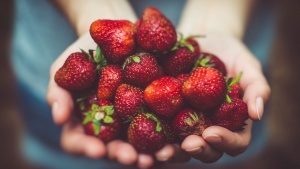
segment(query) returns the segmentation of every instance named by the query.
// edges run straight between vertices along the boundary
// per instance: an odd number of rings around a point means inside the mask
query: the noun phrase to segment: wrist
[[[178,31],[183,33],[184,35],[197,34],[227,34],[235,37],[241,39],[243,38],[244,33],[250,12],[254,0],[246,0],[242,1],[238,0],[230,0],[226,1],[220,0],[188,0],[183,12],[178,29]]]
[[[77,33],[78,36],[82,36],[84,33],[88,32],[90,27],[91,23],[99,19],[110,19],[114,20],[119,19],[125,19],[134,22],[137,20],[136,16],[133,10],[128,1],[117,1],[111,0],[113,1],[101,0],[89,0],[88,2],[80,0],[55,0],[64,13]]]

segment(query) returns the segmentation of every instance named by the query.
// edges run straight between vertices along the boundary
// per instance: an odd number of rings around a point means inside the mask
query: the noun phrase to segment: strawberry
[[[102,69],[99,80],[97,92],[98,94],[98,98],[100,99],[109,100],[113,100],[116,90],[118,87],[118,86],[122,84],[123,80],[123,72],[120,66],[114,65],[108,65]]]
[[[126,59],[126,60],[123,65],[124,75],[124,81],[129,84],[140,87],[144,88],[151,83],[151,82],[159,77],[159,69],[158,64],[156,58],[152,55],[148,53],[138,53],[134,55],[133,55]]]
[[[143,153],[151,154],[155,152],[164,146],[166,142],[165,134],[161,122],[154,114],[146,112],[137,115],[130,124],[129,128],[128,129],[128,139],[129,143],[133,145],[136,149],[138,152]]]
[[[153,81],[144,91],[144,99],[148,107],[157,114],[162,116],[165,117],[171,117],[175,115],[184,105],[184,102],[181,90],[182,82],[179,80],[173,77],[169,76],[165,76],[160,78]]]
[[[118,115],[122,120],[123,121],[131,121],[139,112],[144,106],[143,94],[143,90],[137,87],[127,84],[121,84],[117,89],[114,101],[114,104],[115,110]]]
[[[206,67],[200,67],[191,72],[191,73],[187,80],[183,83],[182,90],[183,95],[188,102],[194,107],[200,110],[208,110],[213,109],[220,105],[224,100],[227,93],[227,88],[225,80],[221,72],[214,68]]]
[[[122,64],[126,58],[134,53],[136,47],[136,43],[135,39],[136,35],[136,29],[135,25],[131,22],[127,20],[96,20],[91,24],[90,28],[90,32],[91,36],[101,49],[105,57],[109,63],[118,64]]]
[[[179,74],[176,78],[178,79],[183,83],[188,79],[189,75],[190,74]]]
[[[242,76],[242,71],[235,79],[231,77],[232,78],[228,78],[227,83],[227,90],[228,90],[226,98],[228,102],[230,102],[230,98],[240,98],[240,100],[243,96],[243,91],[239,84],[238,83],[240,79]]]
[[[172,51],[161,57],[161,64],[164,69],[164,70],[167,75],[175,77],[179,75],[179,74],[188,73],[191,71],[197,58],[199,57],[200,53],[200,49],[199,45],[195,40],[190,37],[186,37],[188,38],[181,38],[177,44],[173,47]]]
[[[237,131],[242,130],[245,124],[245,120],[249,119],[247,104],[243,101],[240,99],[236,98],[232,98],[230,103],[226,101],[225,101],[217,108],[209,114],[209,116],[211,120],[213,125],[217,125],[228,129],[232,131]]]
[[[118,117],[114,112],[114,109],[111,103],[107,101],[101,101],[100,99],[100,101],[93,103],[87,110],[84,114],[85,116],[84,120],[82,122],[86,134],[95,136],[99,138],[106,143],[107,143],[112,140],[117,138],[119,136],[119,132],[121,129],[121,122]]]
[[[242,99],[243,95],[243,91],[239,84],[234,84],[229,88],[231,88],[228,92],[228,96],[231,98],[237,98]]]
[[[54,78],[56,83],[61,87],[70,91],[83,91],[92,88],[96,83],[98,78],[97,71],[97,66],[96,62],[94,62],[91,56],[86,53],[82,51],[83,52],[79,52],[71,53],[66,60],[63,65],[56,73]]]
[[[137,41],[139,46],[146,51],[153,53],[162,53],[171,50],[175,44],[177,40],[177,36],[175,28],[173,24],[157,9],[152,7],[148,7],[143,11],[142,16],[140,20],[137,32]]]
[[[194,65],[194,69],[198,68],[199,67],[212,67],[218,69],[223,75],[224,76],[228,75],[227,74],[226,68],[225,65],[217,56],[210,53],[208,53],[202,52],[202,53],[198,59],[195,63]]]
[[[182,110],[174,117],[172,124],[172,125],[174,131],[182,141],[184,139],[189,135],[197,135],[201,136],[205,128],[205,119],[202,113],[191,108],[186,108]]]

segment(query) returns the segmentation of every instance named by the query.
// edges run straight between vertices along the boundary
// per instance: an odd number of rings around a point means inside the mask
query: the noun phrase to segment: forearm
[[[255,0],[188,0],[183,12],[178,29],[178,31],[183,33],[184,35],[197,34],[218,33],[222,33],[231,34],[239,38],[243,37],[246,26],[249,16],[251,10],[254,5]]]
[[[134,22],[137,18],[130,5],[127,0],[90,0],[86,1],[82,0],[53,0],[63,12],[73,26],[79,36],[83,34],[89,30],[90,24],[94,21],[98,19],[126,19]]]

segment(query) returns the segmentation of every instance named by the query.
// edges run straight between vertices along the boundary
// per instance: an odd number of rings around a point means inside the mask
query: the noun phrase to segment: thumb
[[[50,78],[51,78],[48,86],[47,97],[47,99],[46,97],[48,103],[51,107],[52,109],[52,113],[53,119],[55,124],[60,125],[64,124],[66,122],[70,119],[74,106],[72,97],[70,93],[66,90],[60,87],[56,84],[54,80],[54,76],[50,76]]]

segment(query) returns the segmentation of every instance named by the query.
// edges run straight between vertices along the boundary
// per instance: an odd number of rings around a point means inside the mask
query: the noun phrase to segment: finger
[[[153,166],[154,162],[154,160],[152,156],[147,154],[139,154],[138,157],[137,166],[140,168],[149,168]]]
[[[69,120],[71,116],[74,107],[73,102],[73,100],[71,94],[66,90],[58,86],[54,81],[55,80],[50,80],[49,87],[48,85],[47,98],[48,104],[51,106],[52,110],[52,114],[54,122],[59,125],[63,124]]]
[[[184,151],[185,151],[189,154],[194,158],[206,163],[210,163],[214,162],[218,160],[222,157],[223,153],[223,152],[216,149],[215,149],[205,142],[205,141],[202,137],[195,135],[190,135],[183,141],[181,146]]]
[[[61,145],[64,150],[72,154],[77,154],[84,155],[91,158],[95,158],[94,159],[103,157],[106,153],[106,149],[104,144],[102,141],[95,137],[86,135],[83,130],[81,124],[74,121],[70,121],[64,125],[61,135]]]
[[[115,160],[122,164],[127,165],[131,165],[137,162],[138,156],[138,155],[136,151],[133,146],[120,140],[116,140],[109,142],[107,146],[108,152],[108,156],[111,160]]]
[[[249,116],[252,120],[261,120],[261,119],[263,115],[264,105],[267,101],[270,95],[270,88],[268,83],[265,77],[264,77],[260,63],[251,54],[246,52],[245,54],[245,58],[243,57],[237,57],[240,58],[244,58],[242,59],[237,59],[237,67],[235,72],[237,77],[238,73],[243,72],[243,76],[240,81],[241,86],[244,90],[244,95],[243,100],[247,103]]]
[[[56,60],[52,65],[50,71],[50,79],[48,87],[47,96],[47,100],[48,104],[52,107],[52,113],[54,121],[56,124],[60,125],[64,123],[70,119],[71,113],[73,109],[73,102],[71,94],[66,90],[60,87],[55,83],[54,78],[56,71],[60,68],[61,68],[68,56],[73,52],[77,51],[81,48],[84,49],[88,49],[91,47],[96,47],[96,45],[92,39],[91,38],[88,32],[87,33],[83,35],[80,39],[76,41],[65,50]]]
[[[156,159],[161,162],[169,161],[170,162],[186,162],[190,160],[190,156],[184,151],[181,148],[178,144],[167,144],[161,149],[157,152],[155,154]]]
[[[246,122],[247,125],[244,128],[244,130],[237,132],[232,132],[222,127],[216,126],[212,126],[205,129],[202,135],[202,136],[206,142],[207,142],[216,149],[220,151],[226,152],[228,154],[232,156],[235,156],[240,154],[244,152],[247,148],[250,142],[251,138],[251,132],[252,122],[249,118]]]

